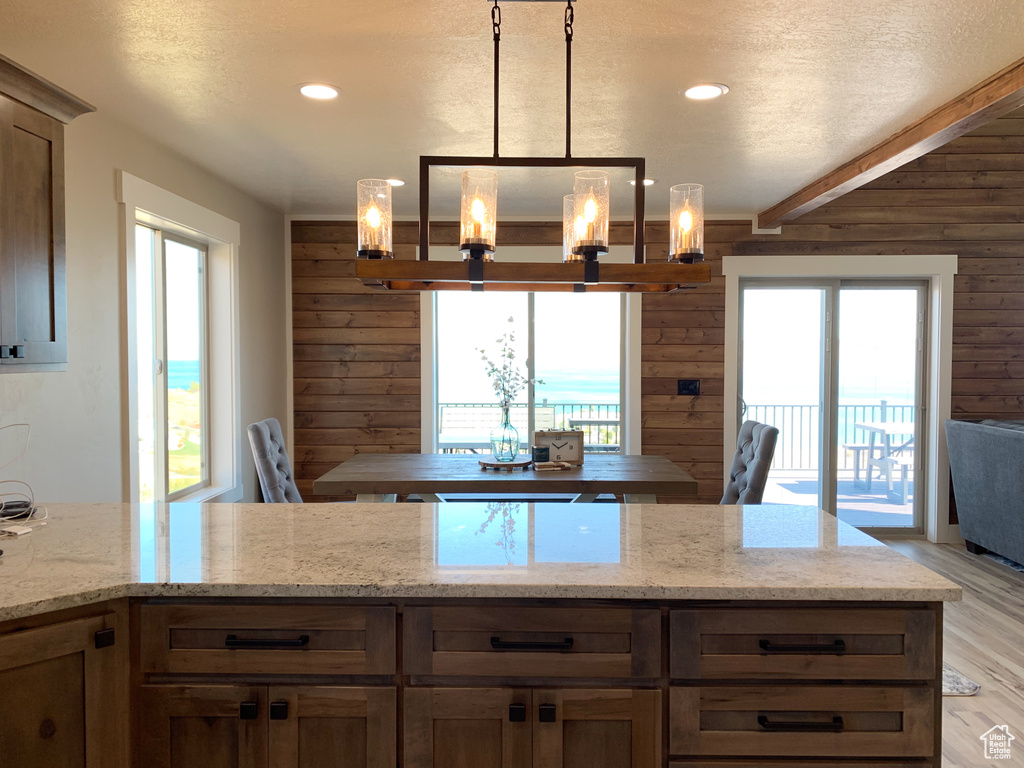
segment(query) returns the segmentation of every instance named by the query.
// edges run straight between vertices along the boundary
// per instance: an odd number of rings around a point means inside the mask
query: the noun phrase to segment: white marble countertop
[[[626,599],[945,601],[960,599],[960,587],[827,514],[809,507],[570,504],[503,504],[323,504],[277,505],[235,504],[192,505],[50,504],[46,523],[24,537],[0,539],[0,621],[125,596],[569,598]]]

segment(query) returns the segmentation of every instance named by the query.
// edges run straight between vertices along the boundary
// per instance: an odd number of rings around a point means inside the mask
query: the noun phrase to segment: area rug
[[[970,679],[948,664],[943,663],[942,690],[943,696],[974,696],[980,689],[980,685]]]
[[[984,556],[1001,564],[1009,567],[1016,571],[1024,573],[1024,565],[1021,564],[994,553],[986,552]]]

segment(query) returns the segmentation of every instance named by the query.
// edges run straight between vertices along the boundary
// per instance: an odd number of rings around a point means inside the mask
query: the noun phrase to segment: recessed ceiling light
[[[697,100],[704,100],[716,98],[729,92],[729,87],[723,84],[711,83],[706,83],[697,85],[687,89],[683,92],[686,97]]]
[[[644,180],[644,186],[651,186],[658,182],[656,179],[646,178]],[[631,179],[628,183],[632,186],[636,185],[635,179]]]
[[[395,178],[386,179],[387,183],[393,187],[399,187],[404,186],[406,182],[403,180]]]
[[[320,100],[327,100],[336,98],[341,93],[340,89],[330,85],[319,83],[307,83],[299,86],[299,90],[301,94],[309,98]]]

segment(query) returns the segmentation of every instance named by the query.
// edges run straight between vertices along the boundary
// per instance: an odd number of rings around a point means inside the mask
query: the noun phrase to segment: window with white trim
[[[139,453],[139,501],[172,501],[210,485],[206,419],[209,408],[207,344],[207,245],[145,224],[135,225],[136,321]]]
[[[123,171],[118,174],[118,201],[122,206],[124,284],[123,311],[125,333],[123,379],[125,396],[124,443],[124,499],[130,501],[238,501],[243,495],[241,473],[244,427],[241,423],[238,274],[240,224]]]

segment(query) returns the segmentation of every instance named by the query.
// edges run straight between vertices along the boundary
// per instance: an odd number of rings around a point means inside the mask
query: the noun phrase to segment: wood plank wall
[[[752,235],[749,222],[707,222],[706,255],[712,269],[712,282],[689,293],[644,296],[642,339],[642,439],[645,453],[666,455],[700,480],[700,502],[715,503],[721,496],[724,352],[724,286],[720,260],[727,255],[825,254],[830,255],[955,253],[960,257],[955,289],[952,407],[955,418],[1024,417],[1024,109],[995,121],[787,225],[781,235]],[[412,452],[419,451],[418,298],[370,292],[353,279],[354,224],[298,222],[293,225],[293,263],[296,442],[296,471],[302,493],[310,494],[312,479],[357,451]],[[677,378],[700,378],[702,394],[697,398],[674,395]],[[653,258],[664,257],[664,223],[648,223]],[[395,229],[399,257],[412,258],[415,232]],[[524,229],[518,242],[546,241],[557,225]]]

